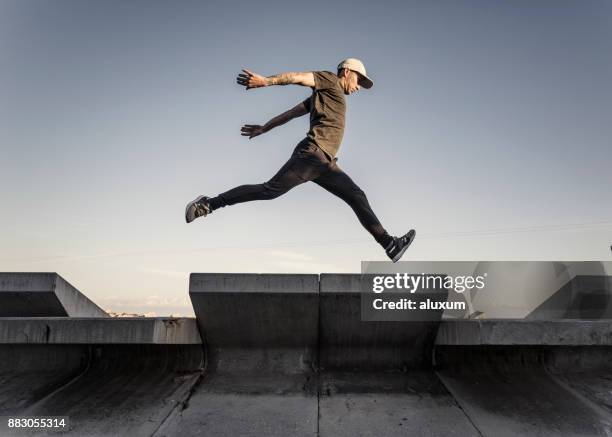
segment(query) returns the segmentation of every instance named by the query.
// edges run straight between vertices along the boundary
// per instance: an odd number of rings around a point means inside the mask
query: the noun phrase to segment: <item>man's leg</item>
[[[365,194],[353,181],[349,176],[340,169],[334,161],[330,166],[327,171],[313,181],[328,191],[342,199],[353,209],[362,225],[375,239],[383,248],[387,248],[393,239],[384,228],[372,210]]]
[[[276,198],[298,185],[316,178],[324,168],[318,162],[311,160],[309,156],[305,156],[298,150],[269,181],[262,184],[242,185],[225,192],[215,197],[208,200],[212,210],[223,207],[240,203],[256,200],[268,200]]]

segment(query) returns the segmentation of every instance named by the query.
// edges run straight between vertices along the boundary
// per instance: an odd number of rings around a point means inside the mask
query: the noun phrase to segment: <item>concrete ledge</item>
[[[319,355],[320,366],[324,369],[346,369],[363,370],[402,369],[426,366],[430,365],[431,351],[436,332],[438,321],[405,322],[399,321],[362,321],[361,310],[362,274],[322,274],[320,279],[319,328],[320,332],[319,347]]]
[[[233,273],[229,274],[217,273],[192,273],[190,277],[189,293],[194,293],[203,292],[208,293],[215,292],[219,293],[226,292],[234,293],[238,292],[259,293],[311,293],[318,290],[318,275],[314,274],[247,274]]]
[[[1,272],[0,277],[0,317],[60,317],[64,316],[77,317],[108,317],[108,314],[59,275],[55,273],[29,273]]]
[[[435,345],[460,346],[492,345],[531,345],[554,346],[612,346],[612,320],[598,320],[594,321],[578,320],[556,320],[546,321],[501,319],[498,320],[446,321],[440,324]]]
[[[191,318],[60,318],[0,318],[0,344],[202,344],[197,328],[195,319]]]
[[[316,363],[317,355],[318,325],[318,275],[242,274],[192,274],[190,278],[190,289],[189,293],[202,337],[206,344],[211,369],[222,369],[230,372],[269,371],[292,374],[306,372]]]
[[[153,435],[171,413],[180,408],[201,376],[204,363],[204,350],[199,344],[0,344],[0,415],[15,416],[70,416],[69,434],[79,436],[109,436],[113,435],[148,436]],[[1,436],[14,435],[5,429]]]
[[[320,275],[320,292],[350,293],[358,293],[363,292],[368,293],[372,293],[371,284],[367,282],[375,277],[381,275],[388,276],[395,276],[391,273],[375,273],[362,274],[356,273],[324,273]],[[425,288],[418,288],[418,293],[415,298],[421,295],[429,296],[446,295],[449,290],[433,288],[429,289]],[[430,274],[444,278],[445,274],[432,273]],[[402,290],[394,289],[395,293]]]
[[[212,347],[256,347],[265,346],[280,347],[303,346],[317,346],[318,306],[318,275],[270,275],[248,274],[192,274],[190,280],[190,296],[199,325],[208,345]]]

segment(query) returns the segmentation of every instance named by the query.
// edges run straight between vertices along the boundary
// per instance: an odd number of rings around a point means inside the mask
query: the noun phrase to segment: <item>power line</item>
[[[178,255],[218,250],[248,250],[303,246],[339,245],[346,244],[359,244],[368,242],[370,238],[360,237],[360,238],[325,240],[292,241],[265,243],[258,243],[251,245],[231,245],[200,247],[201,248],[163,251],[137,251],[117,252],[83,255],[71,255],[44,257],[35,259],[29,258],[27,263],[38,263],[52,261],[77,261],[86,259],[131,256]],[[481,229],[466,231],[438,232],[422,233],[418,234],[418,239],[455,238],[474,236],[489,236],[519,233],[540,232],[578,231],[599,228],[612,227],[612,221],[602,221],[600,222],[582,223],[555,225],[543,225],[503,228]],[[16,262],[12,259],[7,261]]]

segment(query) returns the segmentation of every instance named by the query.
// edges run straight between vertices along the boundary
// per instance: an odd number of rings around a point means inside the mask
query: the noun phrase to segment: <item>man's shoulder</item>
[[[320,70],[322,71],[317,71],[313,72],[322,75],[327,78],[333,78],[337,80],[338,78],[337,74],[330,71],[324,70]]]
[[[315,81],[315,89],[323,89],[335,87],[338,85],[339,78],[335,73],[328,71],[314,71],[313,73]]]

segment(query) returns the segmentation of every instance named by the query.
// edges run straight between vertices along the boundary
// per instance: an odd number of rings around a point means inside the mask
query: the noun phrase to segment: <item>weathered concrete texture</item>
[[[309,372],[288,374],[285,367],[281,367],[278,372],[272,372],[268,369],[264,369],[260,372],[232,367],[227,371],[220,366],[215,370],[208,371],[203,381],[194,391],[184,409],[175,411],[155,435],[160,436],[260,436],[264,435],[273,437],[292,436],[317,436],[317,415],[318,401],[315,375]]]
[[[279,437],[291,436],[302,437],[317,437],[317,398],[296,393],[247,395],[239,393],[214,393],[200,392],[190,398],[188,407],[169,419],[155,436],[208,436],[212,437],[231,436],[258,437],[262,436]]]
[[[240,436],[439,436],[612,435],[612,321],[555,321],[477,320],[457,322],[361,322],[360,302],[361,275],[285,275],[245,275],[193,274],[189,291],[198,319],[122,319],[0,318],[0,415],[69,415],[73,424],[72,435]],[[196,331],[202,332],[202,345]]]
[[[582,346],[578,347],[546,347],[546,357],[545,364],[549,375],[577,397],[606,417],[612,423],[612,348],[604,346]]]
[[[612,429],[597,413],[581,402],[541,371],[531,371],[512,374],[478,373],[463,375],[459,378],[452,374],[441,373],[441,378],[470,418],[485,436],[510,436],[527,435],[550,436],[607,436]]]
[[[108,314],[56,273],[10,273],[0,272],[0,317],[60,317],[64,316],[79,317],[108,317]]]
[[[436,343],[435,356],[438,373],[446,386],[483,435],[514,436],[518,435],[565,436],[610,435],[612,431],[612,399],[610,395],[612,376],[612,320],[590,321],[563,320],[545,321],[504,320],[445,322],[441,324]]]
[[[309,372],[287,374],[287,367],[280,367],[278,373],[263,368],[261,373],[251,369],[243,371],[234,368],[229,372],[213,370],[207,373],[203,381],[192,394],[185,409],[175,411],[156,435],[165,436],[187,435],[218,436],[302,436],[317,436],[317,410],[318,404],[314,375]]]
[[[549,436],[604,436],[612,432],[610,417],[594,404],[577,395],[560,383],[557,377],[552,376],[546,364],[554,348],[528,346],[524,347],[514,346],[480,346],[470,347],[444,346],[436,348],[436,357],[439,376],[462,408],[482,434],[500,436],[534,435]],[[572,380],[573,374],[567,373],[562,375]]]
[[[322,275],[320,280],[314,275],[195,275],[191,277],[190,296],[210,355],[206,378],[190,398],[188,408],[174,415],[159,431],[160,435],[415,435],[475,435],[475,430],[431,370],[431,354],[437,322],[361,322],[361,275]],[[440,419],[444,415],[457,420],[453,426]],[[412,424],[403,428],[409,417]],[[418,372],[418,376],[409,374],[408,370]]]
[[[319,436],[325,436],[463,436],[475,436],[480,435],[436,376],[432,371],[412,371],[407,373],[401,372],[327,372],[321,375]]]
[[[107,318],[0,318],[0,344],[21,344],[25,343],[34,344],[202,344],[197,327],[196,320],[192,318]]]
[[[36,416],[69,416],[71,421],[71,432],[76,435],[151,435],[158,429],[169,414],[187,400],[191,390],[201,376],[202,350],[199,345],[103,345],[89,348],[91,359],[86,370],[60,389],[30,406],[22,414]]]
[[[319,314],[319,360],[321,369],[385,370],[431,367],[431,351],[439,322],[362,321],[361,305],[362,279],[361,275],[349,274],[322,274],[320,279]],[[443,311],[437,311],[439,319]]]
[[[172,416],[158,434],[162,435],[263,436],[315,436],[317,428],[317,404],[315,377],[317,362],[318,320],[318,275],[255,275],[191,274],[190,295],[207,350],[207,374],[205,380],[191,396],[188,408]]]
[[[259,372],[272,371],[282,373],[293,373],[306,371],[316,365],[316,354],[318,338],[318,275],[192,274],[189,293],[203,338],[208,348],[210,369],[214,370],[220,363],[225,371],[242,371],[255,370]]]
[[[318,275],[314,274],[254,274],[246,273],[242,274],[236,273],[229,274],[217,273],[192,273],[190,276],[190,284],[189,289],[190,293],[209,293],[213,292],[244,293],[309,293],[318,291]]]
[[[395,321],[362,321],[361,297],[369,282],[360,275],[348,274],[322,274],[320,279],[319,398],[319,436],[476,436],[478,433],[433,372],[431,358],[438,321],[403,322]],[[435,294],[415,296],[416,300]],[[442,312],[438,310],[437,319],[441,318]]]
[[[552,320],[546,321],[524,320],[501,320],[481,320],[447,321],[440,324],[436,339],[436,345],[539,345],[562,346],[596,346],[603,345],[612,346],[612,324],[610,320],[579,321],[575,320]]]
[[[88,356],[87,349],[79,345],[62,347],[43,345],[36,346],[19,344],[12,345],[2,344],[0,348],[0,415],[21,413],[30,406],[81,374],[87,368]]]
[[[0,319],[0,330],[3,340],[0,346],[0,415],[70,416],[72,435],[152,435],[167,417],[187,400],[191,391],[202,375],[205,360],[195,321],[187,319],[84,319]]]

